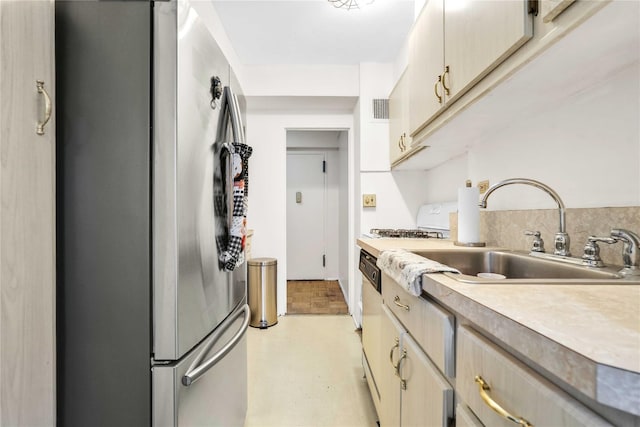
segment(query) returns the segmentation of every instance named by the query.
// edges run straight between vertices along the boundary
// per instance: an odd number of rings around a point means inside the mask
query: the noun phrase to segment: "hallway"
[[[288,427],[375,427],[377,418],[363,371],[361,360],[361,342],[351,317],[347,315],[291,315],[278,318],[278,324],[265,330],[248,328],[248,409],[245,427],[265,427],[269,426]]]

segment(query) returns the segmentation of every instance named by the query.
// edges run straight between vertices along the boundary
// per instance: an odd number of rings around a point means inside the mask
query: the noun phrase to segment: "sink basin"
[[[576,263],[576,259],[552,259],[530,255],[524,252],[504,250],[452,249],[448,250],[434,250],[414,251],[414,253],[457,269],[463,274],[445,273],[450,277],[462,282],[473,283],[502,283],[506,284],[521,283],[574,283],[578,284],[612,282],[623,284],[639,284],[640,281],[623,279],[617,272],[620,268],[589,268]],[[480,273],[492,273],[506,277],[503,279],[494,277],[488,278],[476,277]]]

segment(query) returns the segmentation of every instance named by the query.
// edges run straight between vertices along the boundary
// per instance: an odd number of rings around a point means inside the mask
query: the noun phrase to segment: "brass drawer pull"
[[[52,104],[51,99],[44,87],[44,81],[37,80],[37,91],[44,96],[45,102],[45,113],[43,122],[37,122],[37,128],[36,133],[39,135],[44,135],[44,127],[49,121],[51,117],[52,109]]]
[[[393,360],[393,354],[395,349],[398,348],[399,348],[399,339],[397,336],[395,339],[395,345],[391,348],[389,356],[390,362],[392,365],[396,373],[396,375],[398,375],[399,363],[398,361],[398,365],[396,365]]]
[[[485,404],[501,416],[513,422],[518,425],[526,427],[534,427],[528,421],[523,418],[514,416],[509,413],[504,409],[496,402],[489,396],[488,392],[491,390],[489,385],[484,381],[482,377],[478,375],[479,376],[475,376],[474,380],[479,386],[479,393]]]
[[[400,302],[400,298],[397,294],[394,299],[394,304],[398,306],[399,307],[403,308],[407,311],[410,311],[410,306],[405,304],[403,304]]]
[[[442,102],[442,97],[438,92],[438,85],[441,84],[442,80],[442,75],[439,75],[437,80],[434,85],[434,92],[439,104],[443,103]]]
[[[406,150],[406,147],[404,143],[404,137],[402,134],[399,139],[398,144],[400,151],[403,152]]]
[[[402,353],[397,365],[396,374],[400,379],[401,384],[401,388],[402,390],[406,390],[406,379],[402,378],[401,374],[400,373],[400,367],[402,360],[407,358],[407,350],[403,348]]]
[[[445,94],[448,95],[450,94],[450,89],[447,84],[446,81],[446,76],[450,75],[449,74],[449,67],[448,64],[445,68],[445,70],[442,76],[442,84]]]

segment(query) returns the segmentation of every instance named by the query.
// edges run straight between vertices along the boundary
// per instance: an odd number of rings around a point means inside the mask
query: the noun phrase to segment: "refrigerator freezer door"
[[[219,267],[215,238],[215,224],[213,194],[213,170],[220,166],[213,149],[221,109],[211,109],[211,77],[218,76],[224,86],[229,84],[229,66],[207,27],[187,1],[155,2],[154,13],[153,208],[153,260],[154,360],[178,360],[199,342],[223,320],[245,295],[246,279],[241,272],[234,274],[226,273]]]
[[[153,397],[153,408],[152,423],[153,427],[217,426],[231,427],[244,425],[247,406],[247,354],[246,333],[242,334],[236,345],[219,361],[188,386],[183,384],[183,378],[198,358],[204,362],[230,342],[247,323],[248,310],[242,312],[229,326],[211,348],[207,348],[216,337],[216,331],[179,362],[169,366],[156,366],[152,368]]]

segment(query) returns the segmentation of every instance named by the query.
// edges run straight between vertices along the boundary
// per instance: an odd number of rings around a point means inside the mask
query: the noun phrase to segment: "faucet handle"
[[[584,264],[590,267],[598,267],[596,268],[604,267],[604,264],[599,256],[600,250],[598,243],[599,242],[610,244],[616,243],[617,239],[609,237],[603,237],[589,236],[585,245],[583,254],[582,258]]]
[[[523,233],[528,236],[534,236],[534,238],[532,244],[531,252],[536,252],[543,253],[545,252],[544,243],[543,238],[542,240],[540,231],[531,231],[527,230]]]
[[[622,255],[624,267],[619,273],[625,277],[640,277],[640,236],[637,234],[628,230],[622,229],[612,229],[610,234],[612,239],[623,242],[623,248]]]

